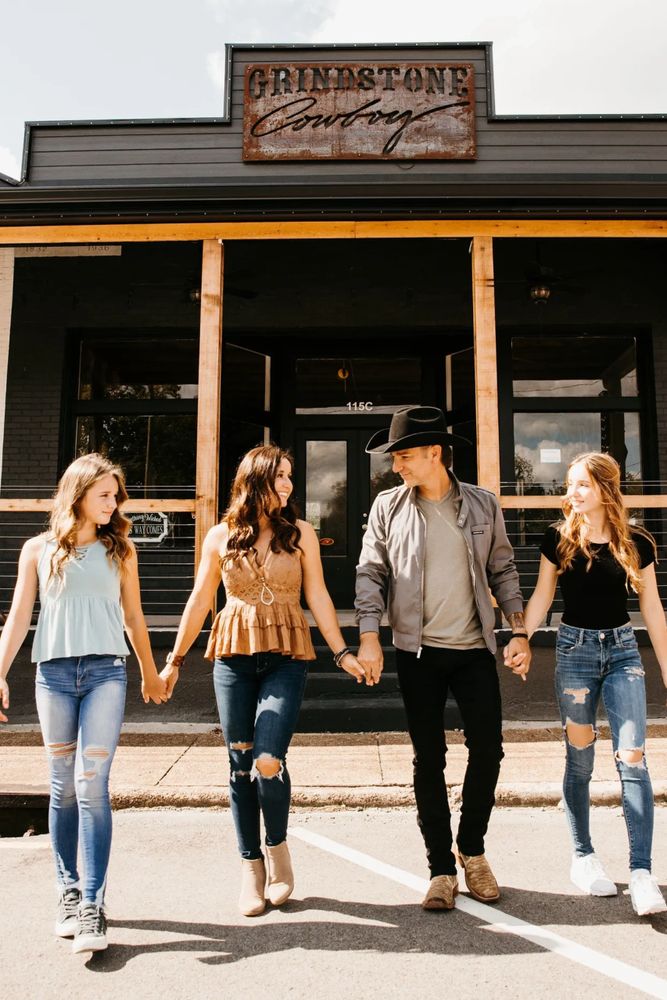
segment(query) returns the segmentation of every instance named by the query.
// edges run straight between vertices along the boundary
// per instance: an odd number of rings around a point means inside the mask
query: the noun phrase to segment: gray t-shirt
[[[417,501],[426,523],[426,533],[422,645],[461,649],[486,647],[475,603],[468,549],[463,533],[457,524],[456,494],[453,486],[441,501],[435,502],[418,497]]]

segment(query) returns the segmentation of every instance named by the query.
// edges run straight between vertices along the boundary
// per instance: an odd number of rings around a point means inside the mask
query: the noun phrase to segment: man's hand
[[[142,678],[142,683],[141,687],[143,700],[147,704],[150,700],[159,705],[167,701],[167,696],[164,681],[161,676],[157,674],[157,671],[152,671]]]
[[[383,668],[383,655],[378,633],[374,632],[365,632],[361,636],[357,658],[365,673],[367,685],[373,685],[379,683]]]
[[[528,640],[524,638],[512,638],[504,650],[504,663],[515,674],[521,677],[522,681],[526,681],[530,666],[532,655]]]

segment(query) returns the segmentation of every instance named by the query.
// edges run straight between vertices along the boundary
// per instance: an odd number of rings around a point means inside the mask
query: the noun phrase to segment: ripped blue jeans
[[[644,753],[646,734],[646,704],[644,672],[633,629],[630,624],[614,629],[582,629],[560,624],[557,635],[555,684],[566,743],[566,765],[563,788],[564,804],[576,856],[583,857],[593,852],[589,824],[590,802],[589,787],[594,765],[597,707],[602,697],[609,722],[616,767],[621,782],[623,807],[629,842],[631,870],[642,868],[650,871],[654,812],[652,787]],[[641,756],[633,762],[622,759],[626,751],[641,751]],[[568,729],[570,723],[585,729]]]
[[[112,655],[88,655],[54,659],[38,664],[36,676],[36,702],[50,769],[50,789],[49,824],[59,888],[79,887],[84,901],[103,905],[111,842],[112,822],[108,788],[109,773],[118,742],[125,708],[126,682],[125,657]],[[84,878],[79,877],[76,853],[80,839]]]
[[[260,814],[264,821],[266,845],[275,847],[286,839],[292,786],[286,764],[286,755],[297,721],[307,677],[307,664],[278,653],[259,653],[251,655],[237,655],[215,660],[213,676],[217,705],[230,761],[230,803],[241,858],[249,860],[261,859]],[[276,773],[270,776],[261,772],[275,769]]]

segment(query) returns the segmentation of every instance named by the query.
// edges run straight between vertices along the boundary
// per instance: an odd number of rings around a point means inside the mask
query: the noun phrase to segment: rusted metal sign
[[[245,74],[243,156],[244,160],[468,159],[476,157],[474,67],[468,63],[441,63],[406,63],[365,65],[257,64],[247,66]]]

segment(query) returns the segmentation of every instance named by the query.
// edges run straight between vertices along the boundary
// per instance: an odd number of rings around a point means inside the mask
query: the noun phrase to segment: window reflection
[[[518,491],[527,494],[556,494],[561,492],[568,465],[580,453],[590,451],[604,451],[609,453],[620,463],[622,480],[626,482],[639,483],[642,479],[640,439],[640,415],[635,412],[608,411],[601,413],[572,412],[546,413],[514,413],[514,472]]]
[[[547,398],[617,396],[637,397],[638,393],[637,378],[636,345],[635,338],[590,335],[572,336],[546,336],[540,335],[512,337],[513,393],[515,397],[543,397]]]
[[[369,455],[370,461],[370,504],[372,504],[379,493],[385,490],[391,489],[401,484],[402,481],[399,475],[392,471],[393,460],[391,454],[382,454],[372,453]]]
[[[81,416],[77,419],[76,442],[77,455],[96,450],[123,468],[128,486],[157,487],[193,486],[195,479],[196,431],[196,416],[192,414],[156,415],[104,415]]]
[[[306,518],[318,535],[323,555],[345,555],[347,548],[347,442],[343,440],[308,440],[306,446]]]
[[[196,399],[198,376],[198,348],[196,337],[173,337],[147,336],[142,334],[135,337],[124,336],[109,338],[86,338],[81,341],[78,398],[82,400],[181,399]]]

